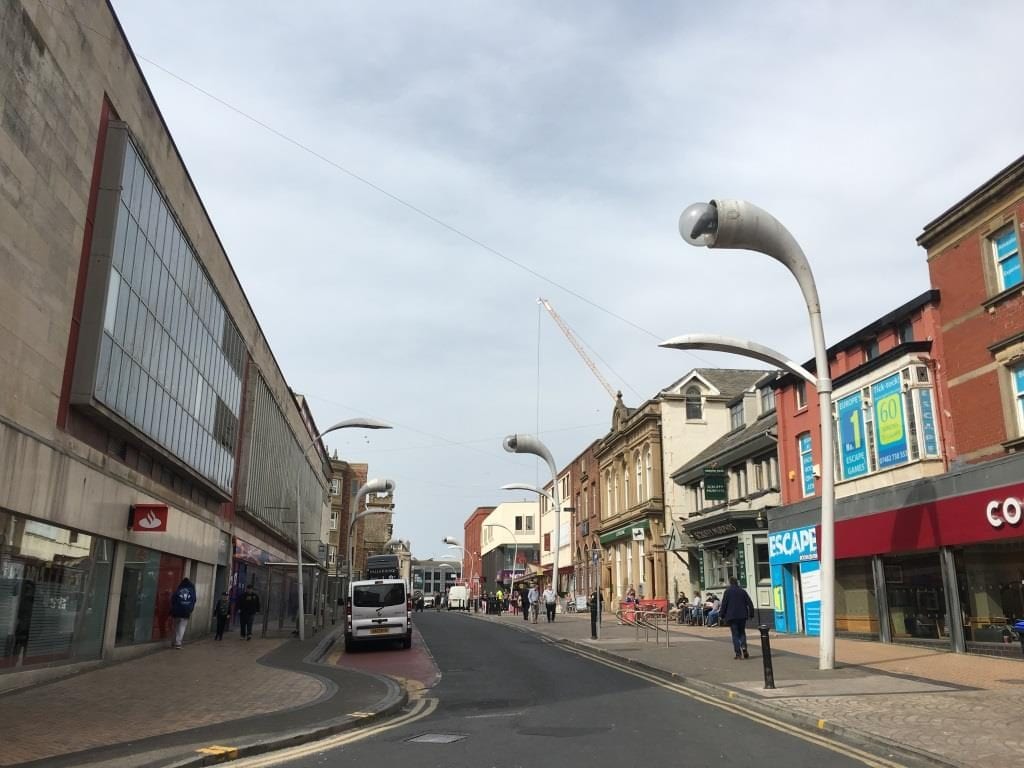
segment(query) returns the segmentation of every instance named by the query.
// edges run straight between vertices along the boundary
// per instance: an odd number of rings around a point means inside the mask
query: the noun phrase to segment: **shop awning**
[[[599,540],[602,546],[623,539],[632,538],[633,530],[639,529],[647,532],[650,528],[649,520],[646,518],[627,524],[610,532],[600,535]]]

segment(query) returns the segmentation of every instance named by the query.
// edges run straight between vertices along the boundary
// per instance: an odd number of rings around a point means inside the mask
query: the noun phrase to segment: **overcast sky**
[[[660,350],[656,341],[683,333],[716,333],[752,339],[802,361],[812,356],[806,311],[795,283],[780,265],[757,253],[691,249],[677,235],[677,216],[688,203],[718,197],[746,198],[775,214],[801,243],[815,271],[830,345],[929,288],[925,253],[914,243],[923,226],[1020,155],[1024,113],[1006,32],[1023,27],[1024,5],[1018,2],[784,3],[698,3],[240,2],[115,0],[114,4],[165,118],[290,385],[308,396],[320,427],[354,416],[374,416],[396,425],[392,432],[342,432],[326,441],[347,460],[369,462],[371,474],[396,480],[395,534],[411,540],[416,557],[449,554],[439,539],[457,535],[474,507],[521,498],[498,490],[503,483],[548,480],[534,458],[505,454],[503,435],[538,430],[562,467],[610,428],[612,400],[535,299],[545,296],[586,344],[605,375],[634,407],[695,366],[754,367],[741,358]],[[286,140],[240,115],[239,110],[286,136]]]

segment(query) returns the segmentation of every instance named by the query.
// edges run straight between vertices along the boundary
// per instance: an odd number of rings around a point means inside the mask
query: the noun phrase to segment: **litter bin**
[[[1013,624],[1013,629],[1017,632],[1021,645],[1022,650],[1022,654],[1024,654],[1024,620],[1019,620]]]

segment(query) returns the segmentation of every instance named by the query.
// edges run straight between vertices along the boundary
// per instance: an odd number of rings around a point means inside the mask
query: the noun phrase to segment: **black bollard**
[[[762,623],[759,627],[761,638],[762,655],[764,671],[764,689],[775,689],[769,634],[769,626]]]
[[[598,639],[598,610],[599,606],[597,592],[591,594],[590,605],[591,635],[592,639]]]

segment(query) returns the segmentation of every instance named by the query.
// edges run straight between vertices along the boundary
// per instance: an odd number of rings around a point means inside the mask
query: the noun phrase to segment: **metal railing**
[[[667,648],[671,645],[671,634],[669,628],[671,619],[666,611],[658,610],[627,610],[621,608],[615,611],[615,616],[621,624],[634,626],[636,631],[636,639],[639,640],[641,629],[643,629],[645,642],[649,642],[651,633],[653,630],[656,644],[660,644],[661,633],[664,632]]]

